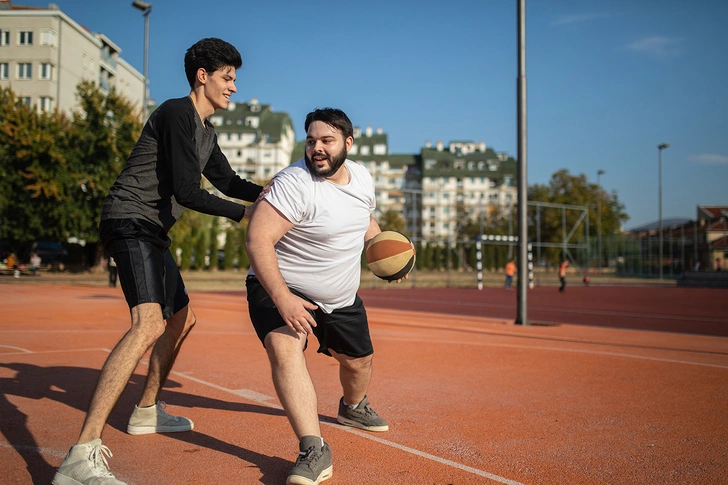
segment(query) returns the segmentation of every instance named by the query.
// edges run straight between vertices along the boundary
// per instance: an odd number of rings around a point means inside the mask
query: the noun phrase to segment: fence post
[[[482,235],[478,235],[476,239],[476,256],[477,278],[477,282],[478,290],[483,290],[483,277],[482,270],[483,266],[482,261],[482,244],[481,239]]]

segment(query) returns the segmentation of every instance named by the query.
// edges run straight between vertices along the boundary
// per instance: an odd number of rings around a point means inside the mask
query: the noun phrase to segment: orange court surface
[[[373,407],[391,425],[387,433],[367,433],[335,424],[340,391],[337,363],[309,348],[305,354],[318,394],[322,431],[333,452],[334,474],[325,485],[616,484],[728,484],[728,322],[726,290],[670,287],[574,287],[561,296],[553,286],[529,290],[529,325],[514,325],[516,292],[503,289],[381,289],[360,291],[368,310],[375,351],[373,380],[368,393]],[[114,454],[108,461],[117,478],[131,484],[283,484],[298,452],[297,442],[276,398],[266,355],[250,324],[243,291],[232,293],[192,292],[190,300],[199,322],[183,346],[162,396],[170,413],[189,417],[196,423],[193,432],[132,436],[125,433],[130,413],[139,398],[147,368],[145,355],[110,418],[102,439]],[[79,432],[100,369],[110,351],[129,326],[128,309],[119,288],[70,285],[0,284],[3,310],[0,331],[0,484],[48,484]]]

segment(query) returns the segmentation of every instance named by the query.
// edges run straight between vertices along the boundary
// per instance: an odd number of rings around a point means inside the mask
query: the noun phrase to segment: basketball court
[[[391,425],[387,433],[368,433],[339,426],[335,419],[340,392],[336,361],[307,350],[308,365],[318,392],[322,431],[334,454],[334,476],[327,484],[641,484],[721,484],[728,478],[728,423],[724,416],[728,393],[728,317],[725,310],[725,291],[693,288],[572,287],[562,296],[552,287],[529,291],[531,326],[514,325],[516,292],[499,289],[362,290],[361,295],[368,307],[375,350],[375,372],[369,395],[372,405]],[[297,442],[276,398],[265,353],[252,329],[243,293],[193,293],[190,298],[199,321],[182,350],[162,396],[170,412],[192,418],[196,429],[178,434],[130,436],[125,431],[130,412],[140,396],[147,360],[142,361],[111,417],[102,438],[114,454],[109,460],[111,470],[129,485],[239,483],[283,484],[297,453]],[[0,340],[0,484],[49,484],[65,453],[77,437],[101,364],[128,326],[128,310],[119,289],[85,286],[2,284],[0,290],[4,304]]]

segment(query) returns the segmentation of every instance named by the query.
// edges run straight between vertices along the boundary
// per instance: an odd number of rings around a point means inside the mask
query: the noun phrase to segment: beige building
[[[14,5],[8,0],[0,0],[0,87],[10,88],[27,104],[48,111],[56,109],[67,112],[77,108],[76,87],[81,80],[93,81],[106,91],[112,86],[141,110],[145,77],[120,57],[121,49],[103,34],[90,32],[65,14],[54,3],[45,8]]]
[[[374,217],[378,219],[387,211],[392,210],[402,215],[405,220],[405,231],[417,239],[442,240],[455,238],[461,226],[471,220],[475,220],[495,214],[508,215],[513,211],[517,198],[516,175],[516,160],[506,154],[487,148],[484,142],[454,141],[447,146],[438,141],[434,146],[429,142],[416,154],[389,154],[387,134],[380,128],[373,130],[370,126],[364,130],[354,127],[354,143],[347,157],[363,165],[373,177],[375,184],[377,206]],[[299,160],[304,155],[304,143],[299,142],[292,154],[291,161]]]
[[[215,127],[219,145],[234,171],[244,178],[263,184],[270,180],[276,173],[291,164],[291,155],[296,143],[292,120],[287,113],[273,111],[271,105],[260,104],[257,98],[253,98],[248,102],[230,102],[226,110],[218,110],[208,119]]]

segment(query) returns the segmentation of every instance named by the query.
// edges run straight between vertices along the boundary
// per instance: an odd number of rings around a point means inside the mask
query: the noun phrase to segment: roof
[[[218,118],[222,119],[222,124],[214,126],[217,133],[251,133],[255,134],[260,133],[268,135],[267,141],[270,143],[276,143],[280,141],[284,132],[289,127],[293,131],[293,124],[289,115],[284,112],[276,112],[272,111],[271,105],[245,102],[236,102],[230,105],[228,109],[216,111],[210,118]],[[247,120],[253,116],[259,119],[257,127],[246,124]]]
[[[516,161],[511,156],[502,161],[498,154],[489,147],[484,151],[477,151],[465,153],[452,152],[446,149],[440,150],[431,147],[421,149],[421,155],[424,165],[423,170],[425,176],[483,177],[496,178],[508,175],[516,176],[517,169]],[[471,162],[475,162],[475,167],[471,168]],[[485,166],[479,162],[486,162]],[[435,161],[434,165],[428,162]]]
[[[698,220],[711,219],[718,217],[724,216],[728,216],[728,206],[698,206],[697,209]]]

